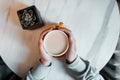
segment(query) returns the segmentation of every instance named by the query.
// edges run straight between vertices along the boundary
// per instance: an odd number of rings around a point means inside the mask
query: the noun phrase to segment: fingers
[[[72,33],[69,29],[65,28],[61,28],[60,30],[64,32],[68,35],[68,37],[70,44],[74,42],[76,42]]]
[[[49,28],[45,30],[40,34],[40,37],[38,43],[39,51],[42,55],[42,53],[45,54],[46,53],[43,47],[43,40],[45,35],[53,29],[51,28]]]
[[[40,35],[38,43],[38,45],[40,48],[43,44],[43,40],[45,36],[48,32],[52,31],[52,28],[47,28],[49,29],[44,30]]]
[[[43,40],[45,35],[49,32],[52,31],[52,28],[49,28],[45,30],[41,33],[40,38],[40,40]]]
[[[72,34],[70,30],[66,28],[60,28],[59,30],[63,31],[64,32],[68,35],[69,38]]]

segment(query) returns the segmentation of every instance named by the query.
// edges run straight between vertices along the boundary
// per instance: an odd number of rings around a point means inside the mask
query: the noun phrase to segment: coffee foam
[[[68,48],[68,43],[69,45],[68,40],[68,38],[66,34],[62,31],[58,30],[54,30],[50,32],[45,36],[44,41],[44,46],[45,50],[49,53],[48,54],[54,55],[58,56],[56,55],[61,55],[65,53],[66,52]]]

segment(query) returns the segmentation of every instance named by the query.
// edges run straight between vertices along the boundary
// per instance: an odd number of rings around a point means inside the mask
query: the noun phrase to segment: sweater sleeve
[[[48,66],[46,66],[42,65],[39,61],[39,64],[34,67],[34,68],[29,71],[27,76],[26,79],[27,80],[44,80],[44,79],[48,74],[50,70],[52,65]]]
[[[73,63],[69,64],[67,64],[68,69],[70,73],[74,76],[75,80],[104,80],[103,77],[99,74],[99,70],[98,72],[94,67],[91,67],[88,61],[86,61],[79,57],[77,57],[75,61]]]

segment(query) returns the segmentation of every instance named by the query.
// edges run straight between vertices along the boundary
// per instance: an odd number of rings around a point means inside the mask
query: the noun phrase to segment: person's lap
[[[0,80],[21,80],[21,78],[19,77],[10,70],[9,68],[4,62],[0,56]]]

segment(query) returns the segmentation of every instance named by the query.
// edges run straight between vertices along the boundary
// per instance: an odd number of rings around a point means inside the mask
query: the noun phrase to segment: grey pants
[[[106,79],[107,80],[120,80],[120,35],[119,38],[118,43],[116,49],[117,50],[115,50],[113,55],[109,62],[107,64],[103,69],[101,72],[101,73]]]
[[[4,62],[0,56],[0,80],[21,80],[21,78],[19,77],[11,71],[8,67]]]

